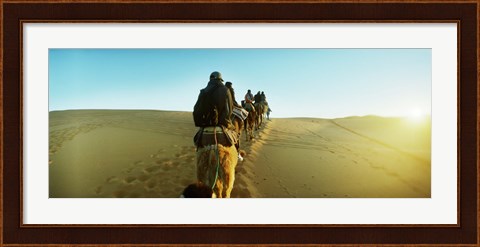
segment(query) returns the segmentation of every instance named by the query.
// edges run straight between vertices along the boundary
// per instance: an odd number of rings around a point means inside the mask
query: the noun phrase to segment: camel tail
[[[209,187],[212,188],[215,181],[217,162],[217,153],[215,145],[211,145],[209,146],[200,148],[197,152],[197,179],[202,182]]]
[[[230,197],[230,193],[233,187],[235,169],[238,159],[238,154],[234,145],[228,147],[218,144],[218,155],[217,152],[216,145],[212,145],[205,147],[199,148],[197,152],[197,177],[198,181],[202,182],[206,185],[212,188],[217,197]]]

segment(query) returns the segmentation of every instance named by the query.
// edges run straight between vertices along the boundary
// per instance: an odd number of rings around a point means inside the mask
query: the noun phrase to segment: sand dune
[[[272,119],[259,131],[255,132],[256,138],[248,143],[242,135],[241,148],[248,152],[244,162],[238,165],[232,197],[256,198],[383,197],[430,197],[430,120],[419,123],[413,123],[402,119],[374,117],[370,116],[328,120],[308,118]],[[192,139],[196,129],[190,112],[147,111],[139,110],[126,111],[102,110],[73,110],[50,112],[50,130],[49,193],[52,198],[137,197],[177,198],[185,186],[195,181],[195,150]]]
[[[257,154],[254,162],[255,174],[252,178],[256,187],[261,193],[258,197],[300,197],[305,198],[332,197],[336,198],[345,197],[363,198],[368,197],[430,197],[430,157],[429,132],[421,136],[417,136],[425,145],[415,153],[409,153],[409,149],[404,146],[405,141],[398,138],[412,130],[405,128],[394,128],[390,125],[376,126],[376,122],[384,120],[380,118],[365,119],[374,129],[356,127],[356,125],[347,119],[330,120],[316,119],[276,119],[268,123],[261,136],[259,141],[263,143],[260,150],[255,150]],[[375,131],[386,132],[377,139],[368,135]]]

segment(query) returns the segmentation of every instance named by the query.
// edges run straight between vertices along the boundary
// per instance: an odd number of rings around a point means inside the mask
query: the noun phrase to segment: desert
[[[245,160],[237,164],[232,198],[431,198],[431,126],[431,118],[414,119],[395,117],[363,116],[330,119],[318,118],[271,118],[256,132],[254,140],[248,141],[242,132],[240,148],[246,152]],[[196,181],[194,136],[197,129],[194,125],[191,112],[151,110],[67,110],[63,111],[51,111],[49,115],[49,198],[178,198],[186,186]]]

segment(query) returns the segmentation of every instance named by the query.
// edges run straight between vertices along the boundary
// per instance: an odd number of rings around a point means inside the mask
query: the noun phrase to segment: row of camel
[[[227,146],[219,144],[213,144],[197,148],[196,157],[197,162],[196,166],[197,174],[197,181],[203,186],[203,190],[207,189],[212,191],[213,197],[220,198],[229,198],[235,181],[235,168],[238,162],[238,151],[235,145]],[[268,104],[264,102],[253,104],[255,110],[247,108],[248,115],[244,122],[240,117],[233,117],[233,123],[235,127],[235,130],[240,137],[243,128],[245,130],[247,141],[252,140],[254,136],[254,130],[258,130],[262,125],[263,121],[268,110]]]
[[[262,125],[268,110],[268,103],[266,102],[260,102],[252,104],[253,107],[246,107],[247,112],[248,110],[248,115],[246,121],[244,121],[244,125],[246,136],[246,140],[248,141],[254,138],[254,130],[258,130],[261,126]]]

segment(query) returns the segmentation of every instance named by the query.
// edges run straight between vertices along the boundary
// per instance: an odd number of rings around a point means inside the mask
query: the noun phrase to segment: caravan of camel
[[[261,102],[245,103],[244,109],[248,112],[248,115],[244,122],[245,133],[246,135],[246,140],[248,141],[254,138],[254,130],[259,130],[263,123],[264,119],[266,119],[266,115],[269,108],[268,103],[267,101],[259,101]]]
[[[226,146],[218,143],[216,139],[215,143],[197,148],[197,168],[198,191],[203,191],[207,189],[212,191],[212,197],[223,198],[229,198],[234,185],[235,175],[235,171],[238,161],[242,159],[239,154],[240,150],[237,145]],[[258,131],[262,126],[265,119],[266,119],[269,108],[269,106],[264,96],[261,101],[259,97],[256,101],[242,101],[242,107],[235,107],[232,116],[232,122],[235,127],[235,131],[240,142],[242,130],[244,127],[247,141],[251,141],[254,137],[254,131]],[[206,194],[200,192],[196,193],[194,188],[191,193],[192,186],[189,186],[184,192],[183,196],[188,197],[201,197]],[[214,133],[222,134],[213,128]],[[188,192],[189,196],[186,195]]]

